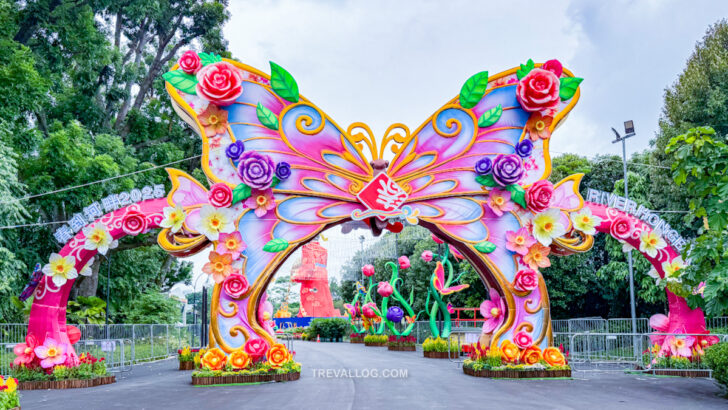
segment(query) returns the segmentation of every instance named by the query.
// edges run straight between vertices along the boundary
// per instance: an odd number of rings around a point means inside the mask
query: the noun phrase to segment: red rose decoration
[[[225,183],[217,183],[212,185],[208,194],[208,199],[210,204],[218,208],[223,207],[229,207],[232,203],[232,198],[233,196],[231,188]]]
[[[246,293],[249,288],[249,284],[247,280],[243,275],[239,274],[230,274],[224,281],[222,287],[226,294],[232,298],[238,299],[244,294]]]
[[[141,212],[137,211],[130,211],[122,218],[122,229],[127,235],[131,235],[135,236],[144,232],[147,228],[146,218]]]
[[[528,332],[524,331],[520,331],[515,334],[513,340],[514,344],[515,344],[521,349],[525,349],[533,345],[533,341],[532,337]]]
[[[514,279],[514,286],[517,290],[524,291],[532,291],[538,287],[538,275],[535,270],[529,269],[525,269],[517,272]]]
[[[554,186],[549,180],[539,180],[529,187],[526,192],[526,201],[528,209],[529,209],[537,213],[542,212],[548,209],[554,192]]]
[[[261,339],[250,339],[246,341],[244,346],[244,350],[251,358],[254,362],[259,360],[264,357],[268,349],[268,345]]]
[[[563,72],[563,68],[561,63],[558,60],[554,59],[553,60],[549,60],[544,63],[542,67],[545,70],[549,71],[553,73],[558,77],[560,77]]]
[[[202,68],[202,64],[200,58],[196,52],[192,50],[188,50],[182,55],[178,61],[179,66],[185,73],[190,74],[194,74],[198,72]]]
[[[537,112],[551,110],[555,109],[560,100],[559,93],[559,79],[553,72],[543,69],[537,68],[532,70],[518,83],[516,91],[518,101],[524,110],[530,112]]]
[[[198,83],[196,87],[197,95],[219,106],[226,106],[232,104],[242,93],[242,77],[239,70],[231,64],[223,61],[208,65],[196,72]]]
[[[612,223],[610,227],[610,234],[614,237],[618,239],[625,240],[629,238],[634,228],[632,221],[629,217],[624,216],[620,216],[614,221]]]

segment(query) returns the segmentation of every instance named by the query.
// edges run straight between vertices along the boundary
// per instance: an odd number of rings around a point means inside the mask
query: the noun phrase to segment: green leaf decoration
[[[495,187],[499,185],[494,179],[492,174],[489,174],[485,175],[480,175],[476,177],[476,181],[480,184],[489,187]]]
[[[520,185],[516,184],[512,184],[505,187],[511,194],[511,200],[516,203],[520,205],[522,208],[526,209],[527,207],[525,199],[525,190]]]
[[[248,198],[251,196],[251,188],[244,184],[238,184],[233,190],[233,195],[232,204],[235,204]]]
[[[488,71],[482,71],[470,77],[463,85],[460,92],[459,102],[462,107],[468,109],[472,108],[482,99],[488,84]]]
[[[257,117],[261,124],[270,129],[274,130],[278,130],[279,124],[277,116],[269,109],[265,107],[259,102],[257,106],[256,111]]]
[[[490,109],[483,113],[478,120],[478,126],[482,128],[488,127],[496,123],[500,118],[503,112],[502,107],[499,103],[497,106]]]
[[[164,80],[177,89],[188,94],[196,95],[196,89],[197,81],[196,76],[185,73],[181,70],[174,70],[164,73],[162,77]]]
[[[272,179],[271,184],[271,188],[272,188],[276,187],[280,182],[280,179],[276,176],[275,175]]]
[[[523,64],[520,65],[520,68],[516,73],[519,80],[526,76],[529,72],[535,68],[535,65],[532,59],[529,59],[525,65]]]
[[[263,251],[271,253],[276,253],[285,250],[290,244],[284,239],[278,238],[270,241],[265,244],[263,248]]]
[[[482,253],[491,253],[496,250],[496,245],[491,242],[487,241],[483,241],[479,243],[478,243],[474,246],[476,250],[477,250]]]
[[[566,77],[560,79],[560,85],[559,94],[562,101],[570,99],[574,96],[579,85],[583,80],[583,78],[573,77]]]
[[[299,92],[297,84],[293,76],[284,69],[272,61],[270,62],[271,70],[271,87],[281,98],[294,103],[299,101]]]
[[[203,53],[205,52],[197,54],[200,58],[202,65],[205,66],[218,62],[223,61],[221,56],[211,53]]]

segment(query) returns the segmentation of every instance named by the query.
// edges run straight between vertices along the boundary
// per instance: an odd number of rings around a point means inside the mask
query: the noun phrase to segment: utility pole
[[[628,195],[628,176],[626,150],[626,139],[635,136],[634,122],[631,120],[624,122],[624,129],[625,135],[621,136],[613,127],[612,130],[616,136],[616,139],[612,143],[622,143],[623,168],[624,180],[624,189],[625,203],[623,211],[626,211]],[[632,330],[633,335],[637,333],[635,300],[634,289],[633,264],[631,249],[627,251],[627,256],[629,275],[630,303],[631,312]],[[635,354],[638,354],[638,346],[634,343]]]

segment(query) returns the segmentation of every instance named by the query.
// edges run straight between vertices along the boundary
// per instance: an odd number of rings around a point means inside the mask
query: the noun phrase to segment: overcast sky
[[[728,1],[460,1],[260,1],[230,0],[231,17],[224,32],[234,56],[243,62],[269,73],[268,61],[272,60],[284,67],[296,78],[301,93],[318,105],[343,127],[358,120],[369,124],[378,138],[391,123],[400,122],[414,129],[449,99],[457,95],[463,82],[472,74],[484,70],[494,74],[516,66],[530,58],[537,62],[557,58],[576,75],[585,79],[581,86],[581,100],[550,141],[553,153],[569,152],[592,156],[598,153],[621,154],[621,147],[612,143],[611,125],[621,131],[623,120],[634,119],[638,136],[629,140],[628,150],[632,152],[647,149],[657,127],[665,88],[674,82],[709,25],[728,15]]]

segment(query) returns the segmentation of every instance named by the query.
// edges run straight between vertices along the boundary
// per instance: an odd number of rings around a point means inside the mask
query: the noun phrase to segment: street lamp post
[[[628,177],[626,151],[626,139],[635,136],[634,122],[631,120],[624,122],[624,129],[625,135],[621,136],[613,127],[612,130],[616,136],[616,139],[612,142],[615,143],[622,142],[623,167],[624,179],[624,189],[625,203],[623,211],[626,211],[628,195]],[[630,299],[632,330],[633,334],[637,333],[635,299],[634,290],[633,267],[631,249],[627,251],[627,256],[629,275]]]
[[[359,238],[360,243],[361,261],[361,265],[363,268],[364,264],[364,251],[363,244],[365,240],[365,239],[364,235],[360,235]],[[362,286],[364,283],[364,279],[363,270],[360,275]]]
[[[109,256],[103,255],[106,260],[107,264],[107,272],[106,295],[105,318],[105,339],[109,339],[109,308],[110,286],[110,272],[111,270],[110,253]]]

